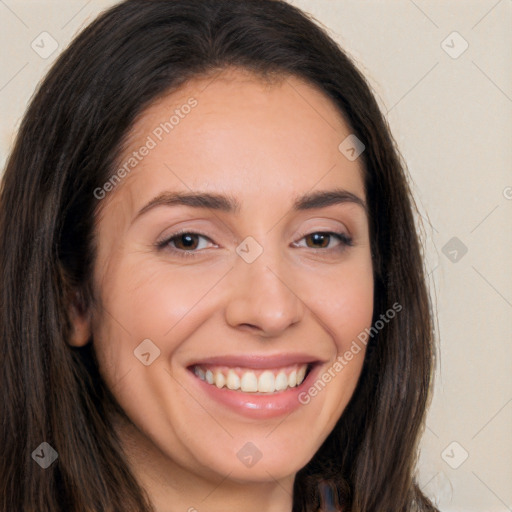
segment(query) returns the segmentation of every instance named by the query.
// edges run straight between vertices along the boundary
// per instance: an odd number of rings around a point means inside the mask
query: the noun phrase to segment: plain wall
[[[439,363],[434,398],[429,412],[418,469],[420,482],[427,494],[434,498],[443,512],[468,511],[504,512],[512,510],[512,273],[511,268],[512,236],[512,0],[459,1],[391,0],[384,1],[332,0],[294,0],[290,2],[315,16],[360,66],[374,88],[410,172],[415,198],[425,225],[424,243],[432,297],[438,312]],[[0,71],[0,165],[2,169],[19,123],[36,85],[74,35],[104,9],[117,2],[102,0],[31,1],[6,0],[0,2],[0,41],[3,65]],[[49,56],[53,39],[59,47]],[[31,47],[37,45],[42,56]]]

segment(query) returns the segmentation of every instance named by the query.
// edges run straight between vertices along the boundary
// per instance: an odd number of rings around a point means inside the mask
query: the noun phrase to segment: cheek
[[[329,334],[332,341],[330,361],[325,365],[316,380],[301,398],[304,404],[314,409],[318,424],[322,426],[323,437],[330,432],[343,412],[354,392],[361,372],[366,352],[366,331],[372,324],[374,297],[374,284],[371,260],[369,254],[360,254],[345,265],[340,265],[339,271],[330,273],[327,277],[320,277],[314,273],[302,275],[300,295],[308,298],[306,303],[315,319]]]
[[[352,342],[365,329],[371,326],[373,311],[374,296],[373,279],[366,273],[353,273],[346,276],[333,283],[332,295],[328,312],[331,322],[333,330],[337,333],[336,338],[337,347],[339,352],[347,350]]]
[[[201,307],[193,308],[211,287],[212,275],[191,272],[152,262],[152,257],[136,254],[131,257],[109,262],[110,272],[103,277],[102,305],[98,313],[94,338],[95,348],[101,373],[109,388],[127,415],[149,438],[160,439],[165,431],[170,439],[180,439],[187,435],[177,414],[191,404],[182,402],[184,397],[175,391],[179,388],[172,376],[171,362],[180,346],[201,322],[197,316]]]
[[[372,322],[374,298],[374,283],[371,259],[369,255],[361,251],[344,264],[340,264],[336,269],[321,273],[313,271],[302,273],[299,279],[295,280],[299,295],[306,298],[305,303],[335,342],[338,352],[346,350],[353,340],[366,328],[370,327]]]
[[[108,260],[108,271],[103,274],[100,287],[102,291],[101,304],[98,308],[94,337],[95,347],[102,370],[109,382],[114,385],[128,372],[141,369],[137,358],[142,354],[150,353],[149,360],[154,360],[152,367],[168,363],[178,347],[203,321],[205,304],[209,302],[211,311],[211,300],[203,300],[225,271],[221,269],[212,270],[207,268],[200,270],[191,266],[166,265],[148,255],[137,252],[127,257]]]

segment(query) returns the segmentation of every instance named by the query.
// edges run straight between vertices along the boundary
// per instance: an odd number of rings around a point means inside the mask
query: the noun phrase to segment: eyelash
[[[173,248],[169,245],[173,240],[184,234],[200,236],[207,239],[211,242],[211,239],[205,235],[201,233],[188,230],[181,230],[163,240],[158,242],[155,244],[158,250],[167,250],[174,254],[178,255],[180,257],[187,258],[196,257],[198,250],[192,250],[188,251],[180,249]],[[300,240],[309,235],[318,234],[333,236],[339,240],[341,248],[336,249],[336,248],[327,249],[323,248],[311,248],[315,251],[336,251],[341,252],[347,247],[353,246],[353,239],[345,233],[341,232],[325,231],[312,231],[314,232],[304,233],[300,235]]]

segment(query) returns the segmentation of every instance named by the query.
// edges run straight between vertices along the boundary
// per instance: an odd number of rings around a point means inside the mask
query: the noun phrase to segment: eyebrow
[[[198,192],[199,193],[177,192],[165,192],[155,197],[139,210],[132,222],[153,208],[160,206],[187,206],[195,208],[201,208],[210,209],[235,214],[239,214],[241,209],[241,204],[238,199],[233,196],[214,193]],[[292,211],[303,211],[328,207],[334,205],[348,203],[359,205],[367,214],[367,206],[364,200],[355,194],[346,190],[337,188],[332,190],[320,191],[305,194],[295,198],[292,207]]]

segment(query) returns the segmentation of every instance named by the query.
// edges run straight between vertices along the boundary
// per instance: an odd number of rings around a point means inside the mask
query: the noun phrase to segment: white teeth
[[[258,392],[271,392],[275,391],[275,379],[274,374],[270,371],[264,371],[260,376],[258,382]]]
[[[241,384],[240,381],[240,377],[236,374],[234,370],[230,369],[228,372],[226,384],[229,389],[233,390],[237,390],[239,389]]]
[[[220,371],[216,371],[214,375],[214,380],[215,384],[219,389],[223,387],[226,382],[226,380],[224,376]]]
[[[250,372],[245,372],[241,380],[241,390],[245,392],[254,392],[258,391],[258,382],[256,377],[254,373],[249,371]]]
[[[305,377],[306,371],[307,368],[304,366],[297,371],[297,375],[296,379],[297,381],[297,385],[300,385],[303,381]]]
[[[193,371],[196,376],[200,379],[214,385],[220,389],[224,387],[234,391],[269,393],[273,393],[277,391],[281,391],[298,386],[304,381],[308,366],[307,364],[297,366],[288,374],[283,370],[278,372],[270,370],[242,371],[238,367],[237,370],[230,368],[215,368],[206,370],[198,366],[194,366]]]
[[[288,379],[285,373],[280,371],[275,380],[275,389],[279,391],[281,390],[285,390],[288,386]]]

